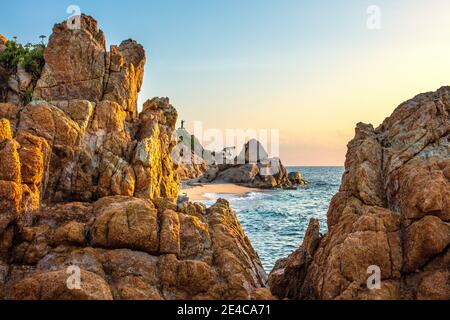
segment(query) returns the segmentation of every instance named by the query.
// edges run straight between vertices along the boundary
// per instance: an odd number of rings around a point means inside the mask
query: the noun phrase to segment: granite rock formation
[[[145,53],[142,47],[134,41],[128,40],[106,52],[104,35],[93,18],[82,15],[80,29],[72,29],[65,23],[56,25],[45,53],[45,67],[33,93],[34,101],[24,106],[12,103],[0,103],[0,298],[5,299],[244,299],[273,298],[265,285],[267,280],[259,259],[238,220],[226,201],[220,200],[209,209],[197,204],[187,203],[178,209],[174,201],[178,194],[179,178],[170,154],[177,142],[173,135],[178,114],[167,98],[155,98],[146,102],[141,113],[137,109],[137,95],[142,84]],[[71,276],[79,274],[79,286],[70,286]]]
[[[200,182],[229,183],[234,183],[248,187],[264,189],[270,189],[288,187],[292,187],[292,182],[288,179],[288,174],[286,169],[278,158],[269,158],[268,154],[261,143],[256,140],[251,140],[244,145],[241,152],[233,159],[223,159],[220,164],[210,165],[209,168],[199,180]]]
[[[142,46],[131,40],[124,41],[119,47],[113,45],[110,52],[105,51],[105,37],[93,18],[82,15],[80,29],[71,30],[66,22],[56,25],[45,52],[45,66],[34,90],[34,101],[27,105],[1,104],[0,116],[9,120],[15,135],[31,134],[44,140],[47,145],[43,153],[45,172],[39,191],[44,201],[59,202],[70,200],[83,201],[93,201],[105,196],[119,195],[156,198],[161,197],[176,198],[179,180],[173,169],[170,154],[176,142],[171,139],[178,114],[167,99],[153,99],[144,104],[143,112],[138,117],[137,106],[137,97],[143,78],[143,68],[145,61],[145,53]]]
[[[362,123],[357,125],[355,138],[349,143],[344,175],[339,193],[334,196],[328,212],[328,235],[320,235],[318,221],[312,220],[302,246],[288,258],[279,261],[270,276],[269,282],[273,294],[281,298],[304,299],[450,299],[450,146],[450,87],[444,87],[435,92],[422,94],[402,104],[377,129]],[[372,272],[378,268],[381,272],[381,287],[370,290],[367,284]]]
[[[292,185],[305,185],[309,183],[307,181],[303,179],[301,172],[297,172],[299,171],[295,172],[291,172],[288,174],[288,178]]]
[[[126,40],[118,46],[112,46],[107,53],[104,33],[99,29],[96,21],[90,17],[83,15],[80,20],[81,25],[79,29],[75,29],[66,22],[55,25],[44,55],[46,64],[34,91],[34,98],[38,100],[55,101],[78,100],[86,100],[96,103],[103,101],[114,102],[121,106],[126,115],[128,120],[135,120],[137,116],[137,96],[143,81],[144,67],[146,60],[144,48],[134,40]]]
[[[180,210],[170,201],[163,199],[153,201],[123,196],[103,197],[95,203],[72,202],[61,204],[51,204],[34,211],[32,224],[20,222],[8,226],[3,233],[1,250],[8,259],[1,261],[3,273],[0,283],[0,298],[6,299],[47,300],[63,299],[140,300],[183,299],[253,299],[272,298],[265,284],[267,279],[257,256],[236,217],[225,200],[220,200],[209,209],[197,204],[187,204]],[[70,289],[66,284],[74,267],[78,267],[81,277],[80,288]]]
[[[183,181],[195,179],[201,177],[208,168],[207,160],[211,152],[204,149],[199,140],[195,136],[190,134],[185,128],[180,128],[175,131],[179,142],[173,151],[172,156],[173,161],[178,165],[178,173],[181,180]]]

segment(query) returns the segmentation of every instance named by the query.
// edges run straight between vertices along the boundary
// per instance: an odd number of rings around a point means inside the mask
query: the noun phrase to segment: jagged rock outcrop
[[[332,200],[328,213],[328,234],[323,237],[319,234],[317,221],[312,221],[302,246],[288,258],[280,261],[270,276],[271,291],[281,298],[306,299],[450,299],[450,146],[450,87],[444,87],[435,92],[422,94],[402,104],[376,130],[370,125],[358,124],[355,138],[349,143],[344,175],[339,193]],[[368,269],[372,265],[381,269],[381,288],[369,290],[367,285]]]
[[[144,48],[136,42],[130,39],[122,42],[119,46],[112,46],[110,51],[107,55],[106,60],[106,73],[104,79],[104,83],[103,100],[107,100],[114,101],[123,106],[131,118],[135,118],[137,114],[137,105],[138,93],[142,85],[144,73],[144,69],[146,58]]]
[[[171,152],[177,142],[173,135],[177,118],[177,113],[175,109],[169,102],[169,98],[155,98],[147,101],[144,105],[143,110],[139,116],[140,126],[137,135],[139,140],[132,158],[133,167],[136,177],[136,196],[153,198],[164,197],[174,199],[178,196],[179,178],[171,157]]]
[[[171,130],[174,129],[177,113],[167,99],[154,99],[146,104],[139,118],[132,122],[127,121],[127,114],[120,104],[110,101],[95,103],[85,100],[54,101],[50,102],[41,100],[33,102],[22,108],[11,104],[0,104],[0,115],[10,120],[16,136],[21,137],[26,134],[43,139],[48,146],[42,155],[45,160],[42,164],[47,173],[43,178],[41,191],[43,200],[53,202],[57,201],[61,202],[69,200],[90,201],[109,195],[122,195],[153,198],[160,197],[177,198],[178,178],[173,169],[173,164],[170,157],[173,146]],[[148,103],[153,106],[147,108]]]
[[[80,29],[73,29],[64,22],[55,26],[45,53],[45,66],[34,91],[34,101],[26,106],[3,104],[0,108],[0,115],[10,121],[16,135],[27,133],[45,139],[48,145],[43,166],[48,169],[40,190],[44,201],[65,201],[69,200],[90,201],[109,195],[121,195],[153,198],[160,197],[177,198],[178,176],[174,173],[170,155],[175,142],[171,140],[177,117],[177,113],[167,99],[154,99],[146,103],[142,112],[138,117],[137,106],[137,96],[142,83],[145,54],[142,46],[131,40],[124,41],[120,46],[111,46],[111,52],[106,52],[104,35],[93,18],[82,15]]]
[[[209,168],[199,180],[201,182],[230,183],[234,183],[253,188],[270,189],[281,187],[291,187],[293,183],[289,180],[287,171],[279,158],[269,158],[268,154],[260,142],[253,139],[246,143],[239,155],[230,161],[229,159],[222,159],[220,164],[211,165]]]
[[[199,140],[195,136],[190,134],[185,128],[180,128],[175,131],[179,142],[173,151],[172,156],[173,160],[178,166],[178,175],[182,181],[195,179],[201,177],[208,168],[208,160],[211,156],[212,152],[203,148]]]
[[[82,15],[80,30],[73,30],[64,23],[56,25],[45,54],[46,65],[34,93],[35,100],[27,105],[0,103],[0,299],[235,299],[272,298],[266,285],[266,276],[258,257],[227,201],[220,200],[210,210],[198,204],[185,203],[180,210],[174,202],[178,194],[179,178],[170,154],[177,142],[173,135],[178,114],[167,98],[155,98],[146,102],[141,113],[137,113],[136,98],[142,82],[145,54],[141,46],[129,39],[106,54],[104,37],[93,18]],[[79,270],[79,287],[69,287],[68,282]]]
[[[39,80],[34,91],[34,98],[38,100],[55,101],[78,100],[86,100],[96,103],[103,101],[110,101],[119,104],[127,115],[128,120],[135,119],[137,115],[137,95],[140,90],[143,81],[144,67],[146,60],[145,52],[142,46],[133,40],[124,41],[118,46],[111,46],[110,52],[106,52],[106,42],[104,34],[98,27],[97,22],[91,17],[82,15],[80,19],[81,26],[76,30],[65,22],[57,24],[54,28],[44,55],[46,63]]]

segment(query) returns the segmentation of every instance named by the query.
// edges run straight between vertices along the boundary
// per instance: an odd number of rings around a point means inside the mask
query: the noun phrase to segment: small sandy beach
[[[208,194],[234,194],[243,196],[248,193],[253,192],[257,192],[261,190],[253,188],[249,188],[233,184],[228,184],[224,183],[222,184],[206,184],[199,186],[183,186],[179,194],[182,195],[185,193],[187,194],[191,201],[198,201],[207,200],[211,199],[206,196]]]

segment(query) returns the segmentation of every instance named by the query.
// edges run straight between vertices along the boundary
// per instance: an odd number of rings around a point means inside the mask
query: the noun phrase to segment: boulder
[[[56,246],[61,245],[78,245],[82,246],[82,245],[86,244],[86,228],[85,224],[74,221],[70,221],[55,230],[51,237],[52,244]]]
[[[245,164],[243,165],[229,168],[222,171],[218,173],[217,177],[215,178],[215,182],[239,183],[245,184],[249,184],[253,182],[259,174],[259,168],[257,164]]]
[[[110,289],[104,279],[93,273],[83,270],[80,272],[80,288],[69,289],[67,282],[70,275],[65,269],[60,271],[41,273],[25,279],[19,282],[15,285],[10,298],[14,300],[112,300],[112,295]]]
[[[158,216],[157,211],[151,202],[139,199],[120,197],[112,198],[105,197],[94,204],[94,210],[96,218],[90,227],[91,233],[91,241],[94,246],[116,249],[123,248],[138,250],[150,253],[157,253],[159,248],[159,233]]]
[[[430,259],[442,252],[450,243],[450,224],[443,221],[437,217],[433,216],[426,216],[413,224],[412,224],[406,229],[405,236],[405,246],[404,251],[405,255],[404,270],[407,272],[414,272],[421,269],[428,263]]]
[[[159,249],[161,254],[173,254],[179,257],[180,253],[180,221],[178,213],[172,210],[165,210],[162,215],[161,220],[160,245]]]
[[[202,182],[233,183],[242,185],[253,188],[270,189],[284,187],[288,187],[292,185],[291,181],[288,178],[287,170],[278,158],[269,158],[261,143],[256,140],[251,140],[245,144],[240,154],[230,163],[210,165],[208,169],[198,181]]]
[[[291,172],[288,174],[288,178],[292,185],[304,185],[308,183],[304,180],[303,181],[302,174],[299,172]]]

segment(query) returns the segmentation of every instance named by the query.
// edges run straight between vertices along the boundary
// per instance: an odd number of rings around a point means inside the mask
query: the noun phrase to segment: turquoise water
[[[310,218],[318,218],[321,223],[322,232],[326,233],[326,216],[330,200],[338,191],[344,169],[343,167],[289,167],[288,171],[300,171],[305,179],[311,183],[307,186],[296,190],[282,191],[265,191],[249,194],[245,197],[233,195],[222,195],[218,194],[208,195],[214,199],[223,198],[227,199],[232,207],[236,212],[245,231],[259,255],[266,271],[270,272],[277,260],[288,255],[298,248],[302,241],[309,223]],[[203,202],[209,206],[213,204],[215,200]]]

